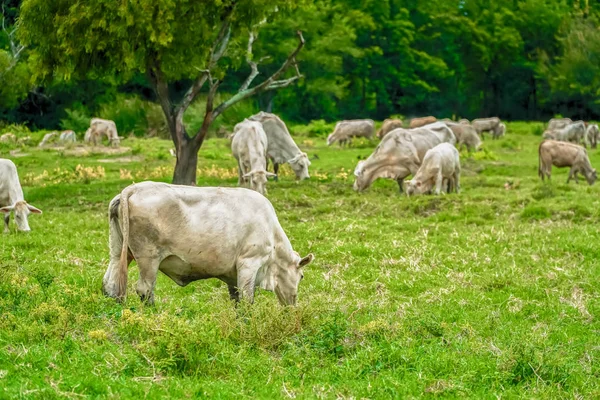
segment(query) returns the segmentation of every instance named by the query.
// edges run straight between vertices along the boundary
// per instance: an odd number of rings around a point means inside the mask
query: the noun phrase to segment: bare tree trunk
[[[181,142],[177,151],[177,158],[172,181],[175,184],[196,186],[196,179],[198,159],[198,154],[200,147],[196,144],[196,140],[187,140],[187,139]]]

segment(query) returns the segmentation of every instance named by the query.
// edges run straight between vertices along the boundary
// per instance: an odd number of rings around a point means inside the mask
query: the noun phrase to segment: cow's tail
[[[110,203],[110,234],[111,255],[117,256],[120,246],[120,255],[114,282],[116,290],[115,296],[117,301],[124,302],[127,294],[128,262],[129,228],[129,201],[130,191],[126,189]]]

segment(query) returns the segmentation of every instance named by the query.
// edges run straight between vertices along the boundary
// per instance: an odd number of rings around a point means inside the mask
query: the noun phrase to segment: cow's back
[[[154,252],[162,258],[173,255],[191,264],[205,268],[206,276],[217,276],[232,270],[238,256],[253,246],[272,247],[278,239],[285,236],[271,204],[265,197],[254,191],[242,188],[191,187],[151,182],[142,182],[131,187],[123,193],[129,193],[130,248],[135,258]]]
[[[20,184],[16,166],[11,160],[5,159],[0,159],[0,207],[11,205],[20,200],[23,200],[23,192]]]

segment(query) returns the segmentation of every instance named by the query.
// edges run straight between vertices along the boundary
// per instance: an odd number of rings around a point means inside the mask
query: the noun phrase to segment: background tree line
[[[313,0],[299,2],[296,7],[275,14],[260,28],[254,51],[263,61],[260,66],[261,76],[269,76],[298,43],[292,32],[302,30],[307,44],[297,58],[303,78],[297,84],[278,91],[267,92],[247,101],[247,109],[272,110],[290,121],[305,122],[316,119],[370,118],[381,119],[394,115],[415,116],[423,115],[475,117],[496,115],[508,120],[531,120],[546,119],[556,114],[580,119],[598,119],[600,112],[598,97],[600,86],[600,0],[439,0],[432,2],[405,0]],[[3,1],[4,28],[0,36],[0,118],[8,122],[25,123],[38,128],[56,129],[66,119],[77,120],[79,114],[83,125],[89,114],[110,113],[109,108],[135,110],[143,106],[135,99],[155,101],[155,94],[145,74],[88,77],[84,79],[53,81],[40,84],[32,79],[35,74],[35,60],[30,49],[20,47],[18,28],[20,1]],[[240,64],[221,83],[220,91],[234,93],[248,75],[249,66]],[[183,79],[170,90],[184,92],[190,82]],[[242,47],[244,43],[233,43],[233,48]]]

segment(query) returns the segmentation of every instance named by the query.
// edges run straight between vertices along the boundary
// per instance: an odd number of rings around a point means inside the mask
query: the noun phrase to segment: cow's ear
[[[0,212],[7,214],[11,212],[14,208],[14,206],[6,206],[1,208],[0,207]]]
[[[311,253],[309,254],[300,260],[298,267],[298,268],[302,268],[306,266],[311,263],[314,259],[314,255]]]
[[[42,211],[39,209],[29,204],[27,204],[27,207],[30,212],[36,214],[42,214]]]

